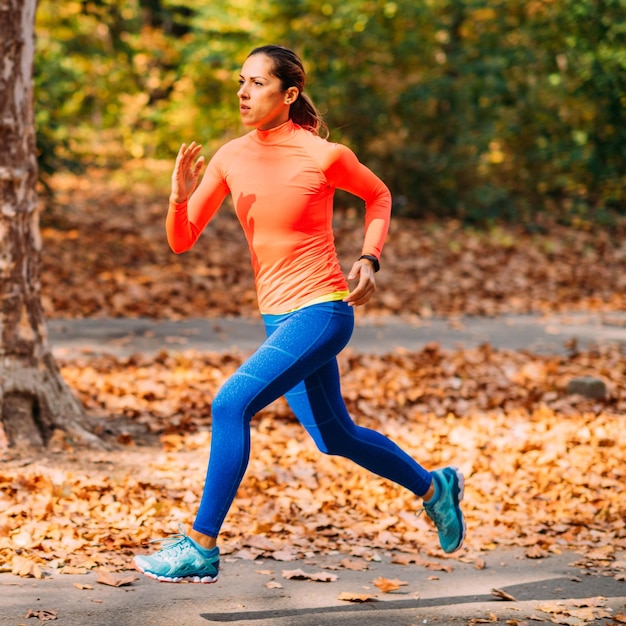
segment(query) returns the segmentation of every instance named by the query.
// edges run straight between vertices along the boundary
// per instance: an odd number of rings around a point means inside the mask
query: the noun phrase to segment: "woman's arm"
[[[332,162],[326,171],[329,182],[337,188],[344,190],[363,199],[365,203],[365,231],[362,254],[370,254],[379,259],[388,231],[391,212],[391,193],[385,184],[371,170],[361,163],[350,149],[340,144],[335,144]]]
[[[382,251],[389,227],[391,212],[391,194],[386,185],[368,168],[359,162],[355,154],[348,148],[335,143],[332,161],[326,171],[327,178],[332,185],[362,198],[365,202],[365,231],[361,254],[375,257],[376,263],[369,259],[361,257],[354,263],[348,276],[348,280],[358,279],[358,284],[344,300],[354,306],[364,304],[369,301],[376,288],[374,274],[378,269]]]
[[[197,190],[196,186],[204,161],[204,157],[196,158],[202,147],[192,142],[189,146],[183,144],[178,153],[172,177],[172,191],[170,195],[166,224],[167,239],[171,249],[178,254],[191,249],[210,220],[215,214],[229,191],[227,186],[217,173],[212,160]]]

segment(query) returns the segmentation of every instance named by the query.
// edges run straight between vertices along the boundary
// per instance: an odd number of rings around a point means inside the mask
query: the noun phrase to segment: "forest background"
[[[198,0],[77,0],[60,3],[42,0],[37,11],[36,117],[41,169],[45,176],[61,169],[98,165],[117,168],[131,160],[141,160],[149,171],[151,161],[171,160],[182,140],[201,141],[208,153],[242,131],[235,102],[238,70],[250,49],[270,41],[294,48],[303,58],[309,74],[309,92],[329,122],[332,140],[347,143],[392,188],[395,215],[454,217],[481,223],[504,219],[532,224],[545,211],[561,220],[588,220],[610,226],[613,216],[626,210],[626,9],[625,0],[352,0],[348,1],[272,0],[209,2]]]

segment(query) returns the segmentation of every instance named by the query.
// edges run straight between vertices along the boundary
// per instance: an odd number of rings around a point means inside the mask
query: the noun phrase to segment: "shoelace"
[[[164,538],[159,538],[148,541],[150,543],[161,543],[163,550],[172,550],[180,552],[183,548],[183,544],[187,538],[184,525],[180,524],[178,528],[179,532]]]

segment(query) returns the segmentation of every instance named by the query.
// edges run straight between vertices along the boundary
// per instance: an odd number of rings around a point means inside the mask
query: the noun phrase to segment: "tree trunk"
[[[63,431],[74,442],[103,448],[102,442],[89,431],[82,406],[63,380],[47,340],[47,331],[41,304],[41,242],[36,190],[37,170],[33,106],[34,21],[37,0],[0,0],[0,57],[2,64],[0,75],[0,418],[0,447],[42,447],[47,445],[56,431]]]

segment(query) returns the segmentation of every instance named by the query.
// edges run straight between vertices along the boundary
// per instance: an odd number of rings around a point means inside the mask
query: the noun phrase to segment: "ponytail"
[[[328,128],[321,115],[307,94],[301,93],[290,108],[290,118],[297,124],[315,134],[327,138],[329,134]]]

